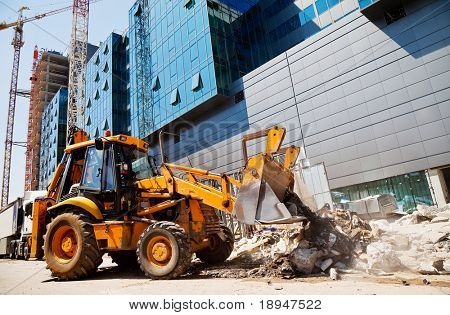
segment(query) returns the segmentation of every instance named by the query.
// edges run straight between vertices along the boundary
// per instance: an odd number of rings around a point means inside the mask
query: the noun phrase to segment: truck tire
[[[29,260],[30,256],[30,253],[28,245],[25,245],[24,250],[24,258],[25,260]]]
[[[221,225],[221,229],[225,237],[225,241],[217,235],[213,235],[211,238],[212,243],[210,248],[205,249],[196,253],[197,258],[198,258],[203,262],[209,264],[216,264],[225,262],[231,254],[233,250],[234,246],[234,236],[232,232],[227,226]]]
[[[97,246],[91,219],[87,215],[67,212],[59,215],[50,222],[47,227],[47,232],[44,238],[44,254],[47,267],[52,273],[52,275],[61,280],[74,280],[88,277],[95,272],[102,261],[101,254]]]
[[[190,241],[184,229],[175,223],[167,221],[162,221],[150,225],[141,235],[138,242],[136,251],[140,267],[147,277],[155,280],[164,279],[171,279],[179,277],[186,272],[191,262],[192,256]]]
[[[111,257],[113,263],[116,263],[121,270],[131,270],[138,269],[139,265],[137,261],[136,251],[121,251],[117,252],[111,252],[107,254]]]
[[[16,248],[15,243],[11,243],[10,246],[10,250],[9,257],[11,260],[16,259]]]
[[[19,260],[23,257],[22,256],[20,252],[20,244],[17,244],[15,248],[15,259]]]

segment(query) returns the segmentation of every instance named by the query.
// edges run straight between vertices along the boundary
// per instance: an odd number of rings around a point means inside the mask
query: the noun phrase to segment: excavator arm
[[[169,208],[180,202],[174,199],[172,195],[182,196],[186,199],[193,199],[213,208],[235,215],[239,221],[249,225],[257,224],[292,223],[306,219],[296,215],[295,209],[289,209],[283,201],[288,192],[292,191],[294,183],[294,177],[290,169],[295,163],[300,151],[298,147],[292,146],[284,148],[281,147],[286,132],[283,127],[275,126],[266,130],[247,135],[242,139],[243,155],[245,163],[241,182],[228,175],[212,173],[205,170],[167,163],[164,157],[161,167],[162,176],[138,182],[138,186],[154,197],[163,195],[170,200],[164,200],[137,213],[144,216]],[[266,147],[264,152],[248,157],[247,142],[266,137]],[[160,138],[161,156],[165,156],[161,131]],[[239,191],[235,197],[232,193],[232,185]],[[215,182],[215,185],[208,185],[201,179]],[[280,155],[285,159],[283,163],[276,160]]]

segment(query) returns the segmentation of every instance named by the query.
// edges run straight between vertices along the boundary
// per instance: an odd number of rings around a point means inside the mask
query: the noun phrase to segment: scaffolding
[[[150,61],[151,56],[149,38],[149,11],[148,2],[144,0],[141,0],[135,12],[136,24],[135,32],[136,50],[136,81],[139,86],[137,94],[137,110],[139,127],[138,128],[138,137],[143,138],[152,132],[154,127],[153,108],[151,103],[150,86],[151,68],[150,70],[151,60]]]
[[[26,162],[26,175],[25,190],[37,190],[39,182],[40,149],[41,147],[41,124],[42,114],[46,105],[50,102],[61,87],[67,87],[69,67],[68,58],[56,52],[51,52],[43,50],[39,54],[38,61],[32,79],[32,85],[30,99],[30,109],[28,127],[28,132]]]
[[[30,78],[31,82],[30,97],[29,113],[28,118],[28,126],[27,139],[30,140],[32,138],[33,128],[33,113],[35,94],[33,91],[35,90],[36,75],[36,71],[39,59],[39,54],[37,45],[35,46],[33,54],[32,75]],[[24,191],[28,191],[32,190],[32,164],[33,148],[29,140],[27,142],[26,149],[26,159],[25,176],[25,180]]]

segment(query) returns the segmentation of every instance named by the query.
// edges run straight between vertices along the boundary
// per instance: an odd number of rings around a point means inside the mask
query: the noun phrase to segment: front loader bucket
[[[287,190],[292,190],[294,181],[292,172],[276,161],[265,155],[261,154],[250,158],[244,171],[242,183],[238,193],[233,212],[239,221],[249,225],[260,224],[286,224],[293,223],[305,220],[306,218],[302,216],[296,216],[297,209],[290,209],[283,203]]]

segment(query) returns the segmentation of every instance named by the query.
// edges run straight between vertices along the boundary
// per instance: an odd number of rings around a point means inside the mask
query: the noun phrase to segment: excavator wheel
[[[203,262],[210,264],[216,264],[220,263],[225,262],[232,252],[234,247],[234,236],[232,232],[227,226],[221,225],[221,229],[225,237],[225,241],[217,235],[213,235],[210,240],[211,244],[210,248],[205,249],[196,253],[196,256]]]
[[[83,214],[77,214],[68,212],[59,215],[52,220],[47,227],[47,232],[44,238],[44,251],[47,267],[52,273],[52,275],[62,280],[73,280],[87,277],[95,272],[102,261],[101,254],[97,246],[91,218]]]
[[[184,229],[175,223],[167,221],[161,221],[150,225],[141,235],[136,250],[139,266],[147,277],[155,280],[162,279],[172,279],[180,276],[186,272],[191,262],[192,256],[190,241]]]
[[[121,270],[132,270],[137,269],[139,265],[138,265],[136,253],[135,251],[121,251],[117,252],[111,252],[107,254],[111,257],[113,263],[116,263]]]

